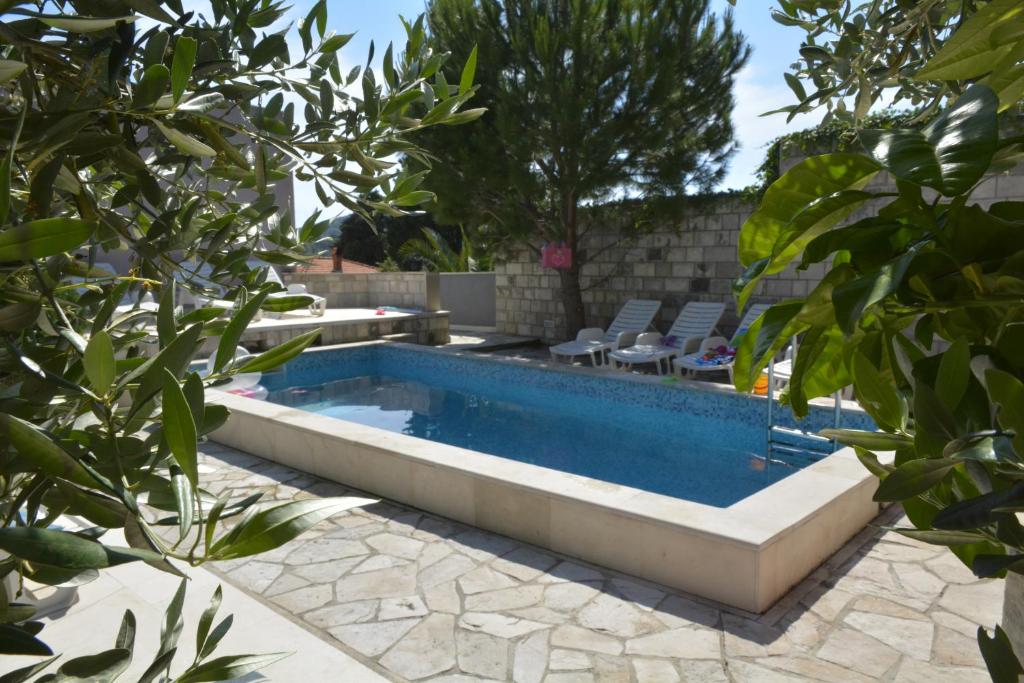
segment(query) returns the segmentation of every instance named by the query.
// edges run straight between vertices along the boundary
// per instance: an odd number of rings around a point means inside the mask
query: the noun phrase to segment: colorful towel
[[[712,349],[694,359],[697,365],[706,366],[715,366],[731,364],[734,360],[736,353],[736,348],[724,346],[720,346],[715,349]]]

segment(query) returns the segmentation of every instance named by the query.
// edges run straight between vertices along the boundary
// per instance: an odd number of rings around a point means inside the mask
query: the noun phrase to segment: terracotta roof
[[[305,264],[296,268],[297,272],[312,273],[326,273],[333,272],[333,259],[328,257],[322,257],[313,259]],[[346,259],[342,259],[342,272],[347,273],[372,273],[379,272],[379,269],[373,266],[353,260]]]

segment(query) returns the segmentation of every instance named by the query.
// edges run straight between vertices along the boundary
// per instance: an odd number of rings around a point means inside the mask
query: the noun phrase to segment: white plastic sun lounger
[[[575,340],[551,347],[550,351],[553,361],[564,357],[570,361],[575,357],[589,355],[594,366],[600,366],[606,362],[606,352],[627,346],[635,341],[639,335],[649,328],[661,305],[661,301],[634,299],[625,303],[612,323],[606,331],[599,328],[586,328],[580,331]]]
[[[723,346],[735,348],[747,330],[770,306],[766,304],[754,304],[749,307],[740,322],[736,332],[729,341],[722,337],[708,337],[701,345],[697,352],[679,357],[672,361],[672,369],[680,375],[708,371],[727,371],[732,382],[734,360],[717,364],[702,364],[698,360],[710,350]]]
[[[268,299],[302,295],[312,298],[312,302],[308,308],[309,314],[317,317],[325,315],[326,309],[326,298],[310,293],[307,289],[305,284],[295,283],[285,285],[281,277],[273,266],[260,262],[249,262],[250,268],[266,268],[266,281],[275,283],[282,286],[287,291],[268,294]]]
[[[631,347],[610,352],[609,357],[614,367],[628,369],[637,364],[646,363],[655,363],[659,374],[663,374],[670,366],[673,357],[696,350],[702,341],[714,331],[725,309],[725,304],[710,302],[687,302],[665,337],[654,333]]]

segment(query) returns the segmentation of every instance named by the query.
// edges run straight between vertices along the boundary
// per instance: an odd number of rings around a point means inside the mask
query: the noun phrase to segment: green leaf
[[[182,332],[156,356],[150,359],[120,379],[120,384],[123,386],[141,376],[131,409],[132,414],[138,411],[161,390],[164,380],[164,369],[168,370],[176,376],[182,375],[198,348],[201,333],[204,327],[203,323],[196,323]]]
[[[354,37],[354,33],[342,34],[330,36],[321,44],[320,51],[323,53],[329,53],[334,52],[342,48]]]
[[[72,659],[63,664],[53,678],[47,678],[48,683],[77,683],[85,681],[112,681],[127,669],[131,661],[131,651],[124,648],[115,648],[93,655],[83,656]]]
[[[49,665],[56,661],[59,656],[56,656],[37,663],[8,672],[0,677],[0,683],[24,683],[37,673],[49,667]]]
[[[16,303],[0,306],[0,331],[9,332],[17,332],[26,328],[35,323],[39,316],[41,309],[41,305],[38,301],[33,303]]]
[[[865,468],[871,473],[880,479],[883,479],[896,468],[891,465],[883,465],[878,459],[876,454],[858,445],[853,446],[858,459]]]
[[[284,37],[279,34],[273,34],[266,37],[257,44],[251,52],[250,59],[247,68],[250,71],[255,71],[268,64],[275,58],[283,55],[287,53],[287,44]]]
[[[107,391],[115,379],[115,360],[113,344],[109,335],[103,330],[93,335],[86,347],[83,362],[85,372],[94,392],[101,395]]]
[[[75,249],[90,238],[96,229],[95,223],[70,218],[46,218],[28,222],[0,232],[0,262],[9,261],[20,261],[47,257]]]
[[[191,136],[156,121],[155,124],[167,139],[171,143],[182,152],[187,155],[199,157],[211,157],[216,156],[216,151],[211,147]]]
[[[182,613],[187,583],[187,577],[182,579],[167,609],[161,626],[160,643],[158,658],[175,649],[184,623]]]
[[[988,369],[985,373],[985,385],[992,403],[998,407],[997,420],[1003,428],[1014,432],[1013,442],[1015,451],[1019,454],[1024,455],[1024,383],[1009,373],[995,369]]]
[[[12,415],[0,413],[0,435],[23,457],[46,475],[67,480],[86,487],[96,487],[98,482],[70,455],[49,435],[36,426]]]
[[[985,494],[957,502],[939,511],[932,521],[932,526],[937,529],[950,530],[969,530],[981,528],[995,523],[997,514],[1006,514],[998,511],[1003,508],[1024,505],[1024,482],[1017,482],[1010,488]]]
[[[265,372],[281,365],[296,356],[309,346],[319,337],[321,332],[319,328],[293,338],[282,344],[276,346],[248,361],[238,368],[240,373],[253,372]]]
[[[181,468],[194,489],[198,487],[197,436],[194,418],[175,375],[165,369],[164,373],[162,399],[163,417],[163,434],[175,460]]]
[[[853,373],[856,396],[864,409],[869,413],[879,427],[893,432],[903,428],[905,409],[904,402],[891,379],[882,375],[869,359],[860,351],[856,351],[853,356]]]
[[[139,17],[132,15],[116,17],[89,17],[70,15],[38,15],[37,19],[54,28],[76,33],[89,33],[104,30],[115,27],[119,23],[133,23]]]
[[[0,83],[6,83],[16,78],[27,68],[27,64],[14,60],[0,59]]]
[[[176,104],[180,100],[186,89],[195,64],[198,42],[193,38],[181,35],[175,43],[171,74],[171,89],[173,100]]]
[[[914,75],[914,80],[957,80],[972,79],[987,73],[1007,55],[1024,37],[1024,11],[1019,0],[993,0],[971,15],[942,46],[940,50]]]
[[[968,342],[962,337],[958,337],[941,358],[935,389],[939,398],[951,411],[955,411],[967,388],[971,373],[970,366],[971,355]]]
[[[198,623],[196,638],[196,653],[202,653],[208,637],[215,616],[222,602],[222,587],[218,585],[207,608],[203,612]]]
[[[261,306],[261,310],[275,312],[284,312],[302,309],[310,306],[313,302],[313,297],[306,295],[294,295],[292,296],[281,296],[269,298],[264,301]]]
[[[188,479],[179,467],[171,466],[171,485],[175,496],[179,523],[179,539],[184,540],[192,526],[195,503],[193,489]]]
[[[943,480],[950,470],[957,465],[958,461],[950,458],[941,458],[937,459],[919,458],[900,465],[881,482],[875,494],[873,500],[881,502],[896,502],[917,496],[927,491]]]
[[[146,109],[154,105],[164,94],[170,81],[170,71],[162,64],[155,64],[145,69],[142,77],[136,86],[132,103],[133,109]]]
[[[176,282],[172,279],[164,284],[161,293],[157,314],[157,325],[158,339],[161,346],[165,347],[171,343],[176,336],[175,307],[175,298]]]
[[[881,266],[878,270],[837,286],[833,293],[837,321],[845,333],[852,334],[864,313],[868,308],[892,295],[901,285],[909,267],[917,254],[917,249],[911,248],[897,258]]]
[[[376,502],[372,499],[345,497],[294,501],[258,512],[238,524],[231,532],[212,544],[210,551],[212,557],[220,561],[255,555],[281,546],[322,521],[342,511]]]
[[[239,655],[219,657],[192,668],[176,679],[175,683],[199,683],[213,681],[235,680],[244,676],[249,673],[263,668],[290,655],[290,653],[275,653],[260,655]]]
[[[137,626],[136,618],[131,610],[125,610],[115,643],[115,647],[125,649],[131,652],[133,649]]]
[[[824,429],[818,433],[822,436],[832,439],[849,446],[859,446],[867,450],[890,451],[913,446],[913,438],[900,434],[896,434],[846,429]]]
[[[860,140],[871,155],[897,178],[918,185],[934,189],[946,196],[956,196],[964,193],[977,183],[988,170],[997,148],[998,136],[997,111],[1000,103],[991,89],[981,85],[974,85],[950,107],[923,129],[865,130],[860,133]]]
[[[977,639],[982,655],[993,683],[1018,683],[1024,673],[1024,669],[1015,654],[1011,641],[1005,632],[1000,626],[996,624],[993,636],[989,636],[984,627],[978,626]]]
[[[970,568],[978,578],[992,578],[1005,576],[1005,572],[1014,568],[1024,567],[1024,555],[1018,554],[979,554],[975,556]]]
[[[0,548],[21,559],[67,569],[91,569],[108,567],[141,560],[161,560],[161,556],[155,553],[128,548],[110,547],[68,532],[30,527],[9,527],[0,529]]]
[[[472,88],[476,70],[477,62],[477,55],[478,49],[475,45],[467,59],[460,76],[459,95],[466,95]]]
[[[264,290],[257,293],[248,299],[244,306],[234,315],[221,336],[214,361],[213,372],[220,372],[232,359],[242,335],[268,295],[268,291]]]
[[[931,544],[947,546],[965,545],[984,542],[988,539],[984,535],[972,532],[923,529],[896,528],[891,530],[905,537]]]
[[[44,643],[36,638],[32,633],[20,626],[11,624],[0,624],[0,654],[7,655],[19,655],[48,656],[53,654],[52,650]]]

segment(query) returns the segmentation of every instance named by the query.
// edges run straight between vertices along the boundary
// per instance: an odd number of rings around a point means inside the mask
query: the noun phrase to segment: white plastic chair
[[[631,347],[610,352],[609,357],[614,367],[628,369],[635,365],[645,363],[655,363],[659,374],[664,374],[671,366],[671,360],[677,356],[696,350],[704,339],[714,331],[725,309],[725,303],[705,302],[688,302],[684,307],[670,329],[666,338],[656,333],[652,336],[645,336],[644,344],[639,342]]]
[[[594,366],[602,366],[606,361],[606,352],[633,344],[638,336],[650,327],[657,312],[661,305],[660,301],[635,299],[625,303],[612,323],[606,331],[600,328],[585,328],[578,333],[575,340],[550,347],[549,351],[553,360],[557,361],[561,358],[567,358],[570,362],[576,357],[589,355]]]
[[[718,336],[705,339],[696,353],[689,354],[673,359],[671,365],[674,372],[681,375],[710,371],[726,371],[731,382],[733,374],[734,359],[729,361],[716,364],[703,364],[698,361],[708,352],[722,346],[735,348],[747,330],[770,306],[766,304],[754,304],[749,307],[740,322],[736,331],[730,340]],[[775,372],[780,372],[777,364]]]

